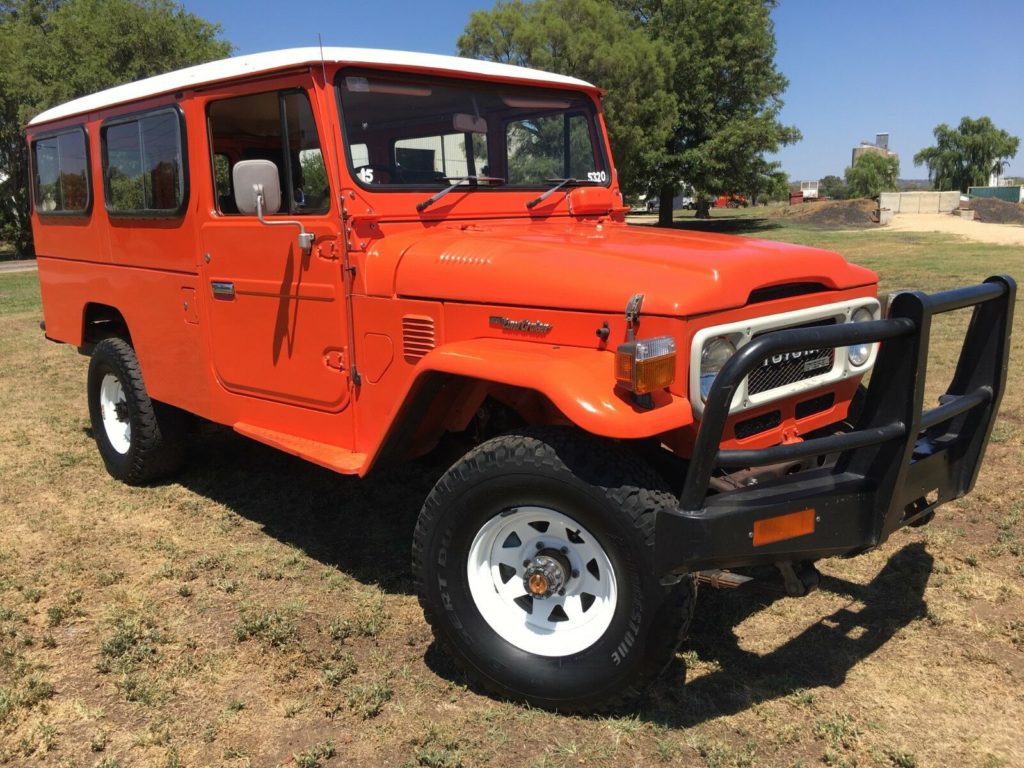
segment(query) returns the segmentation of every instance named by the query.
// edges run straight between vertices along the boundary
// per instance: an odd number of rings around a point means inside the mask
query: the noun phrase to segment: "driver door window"
[[[330,191],[320,142],[308,97],[304,91],[274,91],[213,102],[210,106],[208,114],[212,153],[214,160],[214,182],[218,211],[223,214],[237,215],[232,184],[232,169],[238,161],[250,159],[271,160],[277,167],[282,189],[282,214],[300,215],[325,212],[329,209]]]

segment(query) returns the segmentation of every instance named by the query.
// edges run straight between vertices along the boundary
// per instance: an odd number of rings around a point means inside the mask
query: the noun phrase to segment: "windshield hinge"
[[[642,304],[645,297],[644,293],[637,293],[632,295],[627,304],[625,312],[625,317],[627,325],[627,341],[635,341],[635,330],[639,323]]]

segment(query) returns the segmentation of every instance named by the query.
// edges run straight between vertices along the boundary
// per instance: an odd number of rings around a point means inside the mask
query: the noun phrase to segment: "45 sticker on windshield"
[[[603,171],[592,171],[587,173],[588,181],[593,182],[599,183],[603,183],[607,181],[607,172]]]
[[[374,172],[373,168],[369,167],[363,167],[358,171],[358,175],[361,181],[368,184],[373,183],[374,179]]]

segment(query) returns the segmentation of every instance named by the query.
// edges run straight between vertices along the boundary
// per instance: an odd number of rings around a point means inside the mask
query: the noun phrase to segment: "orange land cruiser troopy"
[[[244,56],[185,69],[81,98],[38,115],[27,128],[33,172],[32,213],[47,336],[91,356],[86,390],[96,441],[110,475],[129,483],[145,483],[178,467],[191,414],[342,473],[355,474],[429,452],[447,431],[483,435],[476,446],[444,474],[425,502],[414,534],[413,567],[421,604],[438,637],[474,676],[499,693],[552,707],[586,709],[634,689],[669,660],[692,616],[698,571],[777,563],[794,595],[812,586],[816,559],[874,548],[900,526],[930,521],[936,506],[969,491],[975,480],[1004,385],[1015,284],[1008,276],[937,295],[904,292],[879,305],[875,274],[822,250],[748,239],[628,226],[603,123],[599,89],[578,79],[510,66],[434,55],[340,48],[309,48]],[[921,412],[931,316],[969,306],[974,313],[952,383],[937,407]]]

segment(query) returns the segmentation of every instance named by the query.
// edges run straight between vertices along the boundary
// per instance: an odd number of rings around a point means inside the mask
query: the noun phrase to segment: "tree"
[[[920,150],[914,157],[915,165],[927,165],[929,176],[936,189],[967,191],[969,186],[982,186],[987,184],[991,172],[996,168],[1003,170],[1006,160],[1015,156],[1019,147],[1019,138],[995,126],[989,117],[974,119],[964,116],[955,130],[943,122],[932,131],[937,144]]]
[[[0,3],[0,238],[12,244],[18,254],[31,255],[32,245],[29,223],[27,148],[22,127],[37,113],[71,99],[119,84],[230,55],[231,45],[219,38],[220,27],[190,13],[173,0],[18,0]]]
[[[882,191],[896,191],[899,168],[899,162],[896,156],[888,156],[874,152],[867,152],[859,156],[852,166],[846,169],[845,174],[849,197],[877,197]]]
[[[746,178],[735,186],[736,191],[743,192],[749,200],[752,206],[768,200],[779,200],[788,199],[790,182],[788,174],[781,170],[781,163],[774,161],[769,162],[759,157],[752,162]]]
[[[770,13],[775,0],[615,0],[652,39],[668,42],[673,52],[672,87],[678,102],[675,128],[666,147],[667,161],[650,171],[661,191],[660,225],[671,225],[670,200],[678,179],[683,178],[705,193],[728,193],[738,190],[764,153],[777,151],[781,146],[800,140],[798,129],[780,124],[781,96],[789,82],[775,67],[776,43]]]
[[[669,88],[666,61],[672,60],[669,45],[651,40],[631,23],[627,15],[614,8],[608,0],[539,0],[530,4],[515,0],[499,0],[491,11],[474,11],[456,45],[460,55],[538,68],[578,77],[608,89],[603,103],[623,193],[631,196],[649,191],[648,169],[660,163],[674,123],[675,99]]]
[[[703,200],[709,195],[749,189],[763,169],[760,157],[800,138],[797,129],[780,124],[781,95],[788,83],[774,66],[775,40],[770,14],[775,0],[542,0],[529,4],[516,0],[499,0],[491,11],[474,12],[458,45],[461,54],[543,68],[577,76],[608,89],[605,103],[611,141],[625,192],[654,191],[660,196],[659,224],[671,225],[671,202],[682,182],[692,185]]]
[[[840,177],[833,175],[828,175],[819,180],[819,195],[833,199],[839,200],[847,197],[848,192],[846,184]]]

